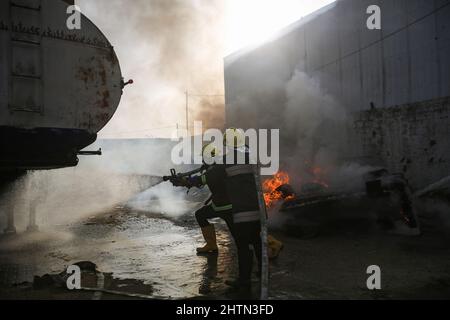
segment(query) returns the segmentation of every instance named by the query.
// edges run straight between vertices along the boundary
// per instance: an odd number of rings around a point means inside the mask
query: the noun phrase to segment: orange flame
[[[290,180],[289,175],[285,172],[280,171],[272,178],[264,181],[263,184],[264,199],[267,207],[269,208],[273,206],[277,201],[282,200],[288,200],[285,198],[283,198],[283,193],[277,190],[281,185],[289,184]]]
[[[294,199],[295,195],[286,196],[283,192],[276,190],[280,187],[284,185],[288,185],[290,182],[290,178],[287,172],[280,171],[271,178],[264,181],[262,186],[263,190],[265,203],[267,208],[274,207],[275,203],[281,200],[288,201]],[[317,166],[313,166],[306,162],[305,163],[307,167],[307,171],[311,177],[308,182],[320,185],[327,190],[329,187],[328,183],[326,182],[327,170],[323,168]]]

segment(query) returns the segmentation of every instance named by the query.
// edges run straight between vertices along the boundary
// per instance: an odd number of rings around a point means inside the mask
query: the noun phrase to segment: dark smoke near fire
[[[185,126],[185,90],[194,95],[223,95],[223,76],[224,0],[173,1],[161,0],[133,0],[132,4],[124,6],[121,0],[98,0],[94,1],[80,0],[76,2],[83,12],[102,29],[115,47],[125,76],[134,78],[135,82],[127,91],[122,100],[121,105],[116,115],[103,133],[109,137],[121,137],[121,133],[136,130],[144,130],[164,126],[171,126],[174,131],[177,122],[180,126]],[[223,97],[193,97],[189,101],[191,126],[194,120],[203,120],[207,127],[223,127],[224,117],[224,108]],[[170,137],[170,130],[150,132],[151,135]],[[122,21],[122,23],[111,23],[111,21]],[[131,130],[130,123],[134,126]]]

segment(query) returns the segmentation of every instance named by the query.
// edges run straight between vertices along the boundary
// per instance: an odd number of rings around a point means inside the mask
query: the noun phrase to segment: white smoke
[[[173,185],[168,182],[164,182],[155,186],[140,194],[127,203],[132,208],[137,210],[160,215],[160,214],[172,218],[178,218],[186,214],[195,212],[202,204],[205,199],[204,197],[200,199],[201,201],[193,201],[193,199],[187,195],[186,188],[174,188]]]
[[[343,135],[347,116],[345,110],[335,98],[322,90],[319,81],[300,71],[296,71],[293,76],[285,85],[285,91],[286,101],[282,119],[283,123],[282,130],[286,139],[285,143],[281,142],[284,155],[285,167],[289,172],[297,172],[304,178],[308,179],[311,167],[318,167],[326,169],[330,173],[336,171],[336,167],[340,165],[341,147],[336,138]]]
[[[170,137],[177,123],[185,129],[185,91],[189,90],[193,94],[222,95],[224,90],[223,81],[223,48],[224,0],[169,1],[165,0],[135,0],[131,1],[117,0],[76,0],[82,12],[102,30],[113,45],[118,57],[124,77],[135,80],[133,85],[126,87],[119,109],[111,121],[100,134],[113,138],[138,137]],[[206,127],[222,127],[224,119],[224,106],[223,97],[200,98],[195,96],[189,101],[191,125],[195,119],[202,119]]]
[[[29,220],[30,209],[35,207],[38,225],[50,226],[75,222],[97,214],[113,210],[116,206],[125,204],[129,200],[161,181],[159,177],[169,174],[171,168],[170,153],[173,143],[168,140],[112,140],[98,142],[89,148],[93,150],[99,147],[103,147],[103,156],[82,157],[78,167],[55,170],[30,172],[14,183],[8,192],[1,196],[0,203],[4,213],[14,211],[16,225],[19,231],[25,230]],[[164,185],[164,189],[157,188],[149,193],[144,193],[141,197],[158,197],[160,209],[171,214],[178,213],[171,207],[185,197],[185,192],[177,192],[170,186]],[[5,215],[2,215],[0,228],[5,227]]]

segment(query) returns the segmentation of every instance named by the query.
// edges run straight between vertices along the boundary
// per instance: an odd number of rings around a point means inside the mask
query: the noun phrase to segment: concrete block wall
[[[450,174],[450,159],[449,155],[450,145],[450,98],[444,98],[388,108],[378,109],[363,112],[358,115],[359,119],[355,121],[355,131],[359,135],[363,153],[377,158],[377,162],[386,166],[393,172],[404,173],[415,188],[420,188],[437,181]]]

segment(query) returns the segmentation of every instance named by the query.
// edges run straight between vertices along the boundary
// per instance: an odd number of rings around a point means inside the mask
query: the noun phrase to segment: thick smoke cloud
[[[271,54],[270,50],[262,50],[261,62],[251,63],[242,73],[242,77],[248,77],[246,81],[239,80],[240,88],[234,87],[229,99],[229,108],[235,112],[227,123],[228,126],[250,127],[274,129],[280,129],[280,156],[281,170],[287,171],[295,188],[299,190],[303,184],[311,182],[326,182],[330,187],[347,188],[344,182],[355,181],[354,187],[361,188],[361,175],[371,169],[347,161],[347,148],[345,144],[349,121],[349,117],[340,101],[330,93],[324,90],[319,80],[302,71],[303,62],[298,63],[297,67],[278,55],[273,58],[270,65],[264,62]]]
[[[287,162],[288,169],[293,170],[298,167],[298,163],[326,168],[338,164],[339,158],[339,144],[336,143],[338,135],[342,129],[346,119],[346,114],[345,110],[335,98],[322,90],[320,83],[303,72],[296,71],[291,79],[285,85],[286,99],[285,110],[283,114],[283,127],[285,142],[285,148],[289,147]]]

